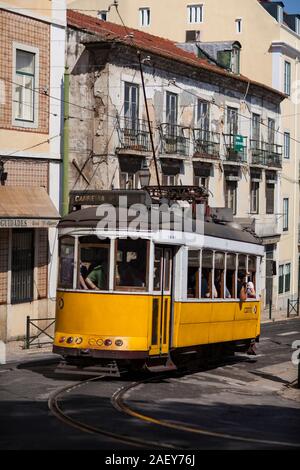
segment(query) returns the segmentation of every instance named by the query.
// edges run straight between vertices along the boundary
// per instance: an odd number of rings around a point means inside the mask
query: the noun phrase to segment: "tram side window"
[[[60,239],[59,246],[59,276],[58,287],[62,288],[71,289],[73,288],[74,258],[74,243],[75,241],[73,237],[66,236]]]
[[[256,257],[254,256],[248,256],[248,271],[247,296],[250,297],[256,297]]]
[[[224,289],[224,284],[225,262],[225,254],[220,252],[215,252],[215,270],[214,275],[215,297],[218,298],[225,298],[223,297],[229,298],[230,294],[227,288]]]
[[[241,296],[240,295],[241,290],[246,281],[246,277],[247,273],[246,268],[246,263],[247,259],[246,255],[243,255],[239,254],[238,257],[238,266],[237,285],[237,297]]]
[[[148,281],[147,282],[148,254],[148,241],[140,239],[136,240],[124,239],[125,240],[117,240],[117,254],[116,261],[115,284],[116,288],[120,288],[123,290],[146,290]]]
[[[77,288],[87,290],[108,290],[109,278],[109,256],[110,240],[108,239],[100,241],[98,237],[94,236],[87,236],[85,237],[80,237],[79,242],[79,261],[77,281]]]
[[[187,290],[187,294],[188,298],[199,298],[199,279],[200,257],[200,251],[192,250],[191,249],[188,253],[188,267]]]
[[[231,298],[235,298],[237,297],[236,292],[236,254],[231,253],[227,253],[226,258],[226,286],[229,292]]]
[[[211,298],[212,296],[213,289],[212,288],[212,283],[213,261],[213,252],[209,250],[203,250],[202,253],[202,261],[201,284],[201,298]]]

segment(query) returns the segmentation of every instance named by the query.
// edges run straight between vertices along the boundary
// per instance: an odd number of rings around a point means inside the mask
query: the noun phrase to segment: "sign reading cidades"
[[[0,219],[0,228],[31,228],[52,227],[57,225],[58,221],[59,220],[51,219],[29,219],[13,218],[9,218],[5,219],[5,218]]]

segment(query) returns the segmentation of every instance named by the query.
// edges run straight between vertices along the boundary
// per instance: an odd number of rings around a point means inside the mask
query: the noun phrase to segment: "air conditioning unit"
[[[200,42],[200,35],[201,31],[199,30],[189,30],[187,31],[186,32],[186,42]]]

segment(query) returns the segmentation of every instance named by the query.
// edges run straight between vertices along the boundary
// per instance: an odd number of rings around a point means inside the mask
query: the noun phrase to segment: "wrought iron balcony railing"
[[[133,150],[143,152],[151,152],[151,144],[148,123],[146,120],[133,119],[127,118],[123,118],[119,120],[119,125],[118,129],[120,148],[129,150]]]
[[[209,131],[205,129],[196,128],[193,129],[194,143],[194,156],[201,156],[216,159],[220,157],[220,134],[215,132]]]
[[[269,167],[280,168],[282,167],[282,146],[275,144],[271,144],[255,140],[251,140],[250,143],[251,152],[252,156],[251,163],[257,165],[261,165]]]
[[[160,130],[162,146],[161,151],[167,154],[177,154],[186,156],[189,152],[189,137],[188,135],[189,129],[182,126],[165,123],[160,125]]]
[[[225,156],[226,160],[232,162],[243,163],[247,162],[247,137],[242,136],[233,134],[223,134],[226,151]]]

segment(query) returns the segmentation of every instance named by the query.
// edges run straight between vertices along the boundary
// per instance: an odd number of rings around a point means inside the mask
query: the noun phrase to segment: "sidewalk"
[[[39,347],[37,346],[31,346],[30,349],[24,349],[24,341],[13,341],[5,344],[5,352],[0,357],[0,365],[10,364],[33,360],[35,361],[49,359],[59,359],[60,356],[52,353],[52,345],[50,344],[44,345]],[[3,359],[3,355],[5,356]]]
[[[288,319],[287,315],[287,311],[285,310],[272,310],[271,315],[271,320],[269,317],[270,313],[268,309],[261,311],[261,323],[266,323],[270,322],[287,320],[292,319],[300,319],[300,317],[295,314],[295,312],[291,313]]]

